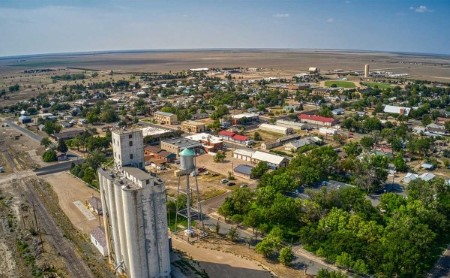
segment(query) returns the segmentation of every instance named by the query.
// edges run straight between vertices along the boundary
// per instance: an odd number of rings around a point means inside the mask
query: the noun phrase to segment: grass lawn
[[[360,84],[370,87],[374,88],[372,87],[378,86],[379,89],[384,89],[393,87],[392,86],[392,85],[388,83],[369,82],[363,82]]]
[[[325,86],[330,87],[334,84],[338,87],[347,88],[354,88],[356,87],[354,83],[353,82],[345,81],[325,81]]]

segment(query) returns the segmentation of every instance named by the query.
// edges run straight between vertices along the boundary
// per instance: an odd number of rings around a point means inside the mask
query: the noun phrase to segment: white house
[[[410,112],[411,108],[407,107],[395,106],[390,105],[386,105],[384,108],[384,112],[387,113],[403,115],[408,116]]]

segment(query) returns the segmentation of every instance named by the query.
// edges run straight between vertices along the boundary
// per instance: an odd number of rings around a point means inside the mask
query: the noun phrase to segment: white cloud
[[[278,14],[274,14],[273,17],[278,18],[288,18],[290,15],[287,13],[276,13]]]
[[[326,21],[326,23],[332,23],[336,20],[333,18],[328,18]]]
[[[429,9],[425,6],[423,5],[419,5],[421,6],[415,7],[411,6],[409,9],[418,13],[422,13],[431,12],[433,11]]]

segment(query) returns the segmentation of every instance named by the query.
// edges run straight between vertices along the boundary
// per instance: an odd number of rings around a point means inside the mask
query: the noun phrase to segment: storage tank
[[[186,172],[184,173],[189,173],[193,171],[194,171],[195,167],[194,163],[195,153],[192,149],[186,148],[180,154],[180,169],[184,171]]]

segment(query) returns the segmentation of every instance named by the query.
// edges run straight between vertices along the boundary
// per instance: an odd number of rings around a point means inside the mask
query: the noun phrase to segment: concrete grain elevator
[[[101,198],[104,214],[104,223],[107,241],[108,256],[117,273],[135,278],[146,277],[170,277],[170,257],[166,205],[166,193],[163,181],[151,175],[143,170],[144,160],[142,130],[127,130],[121,129],[112,131],[112,139],[114,162],[114,167],[110,169],[99,168],[98,172]]]

